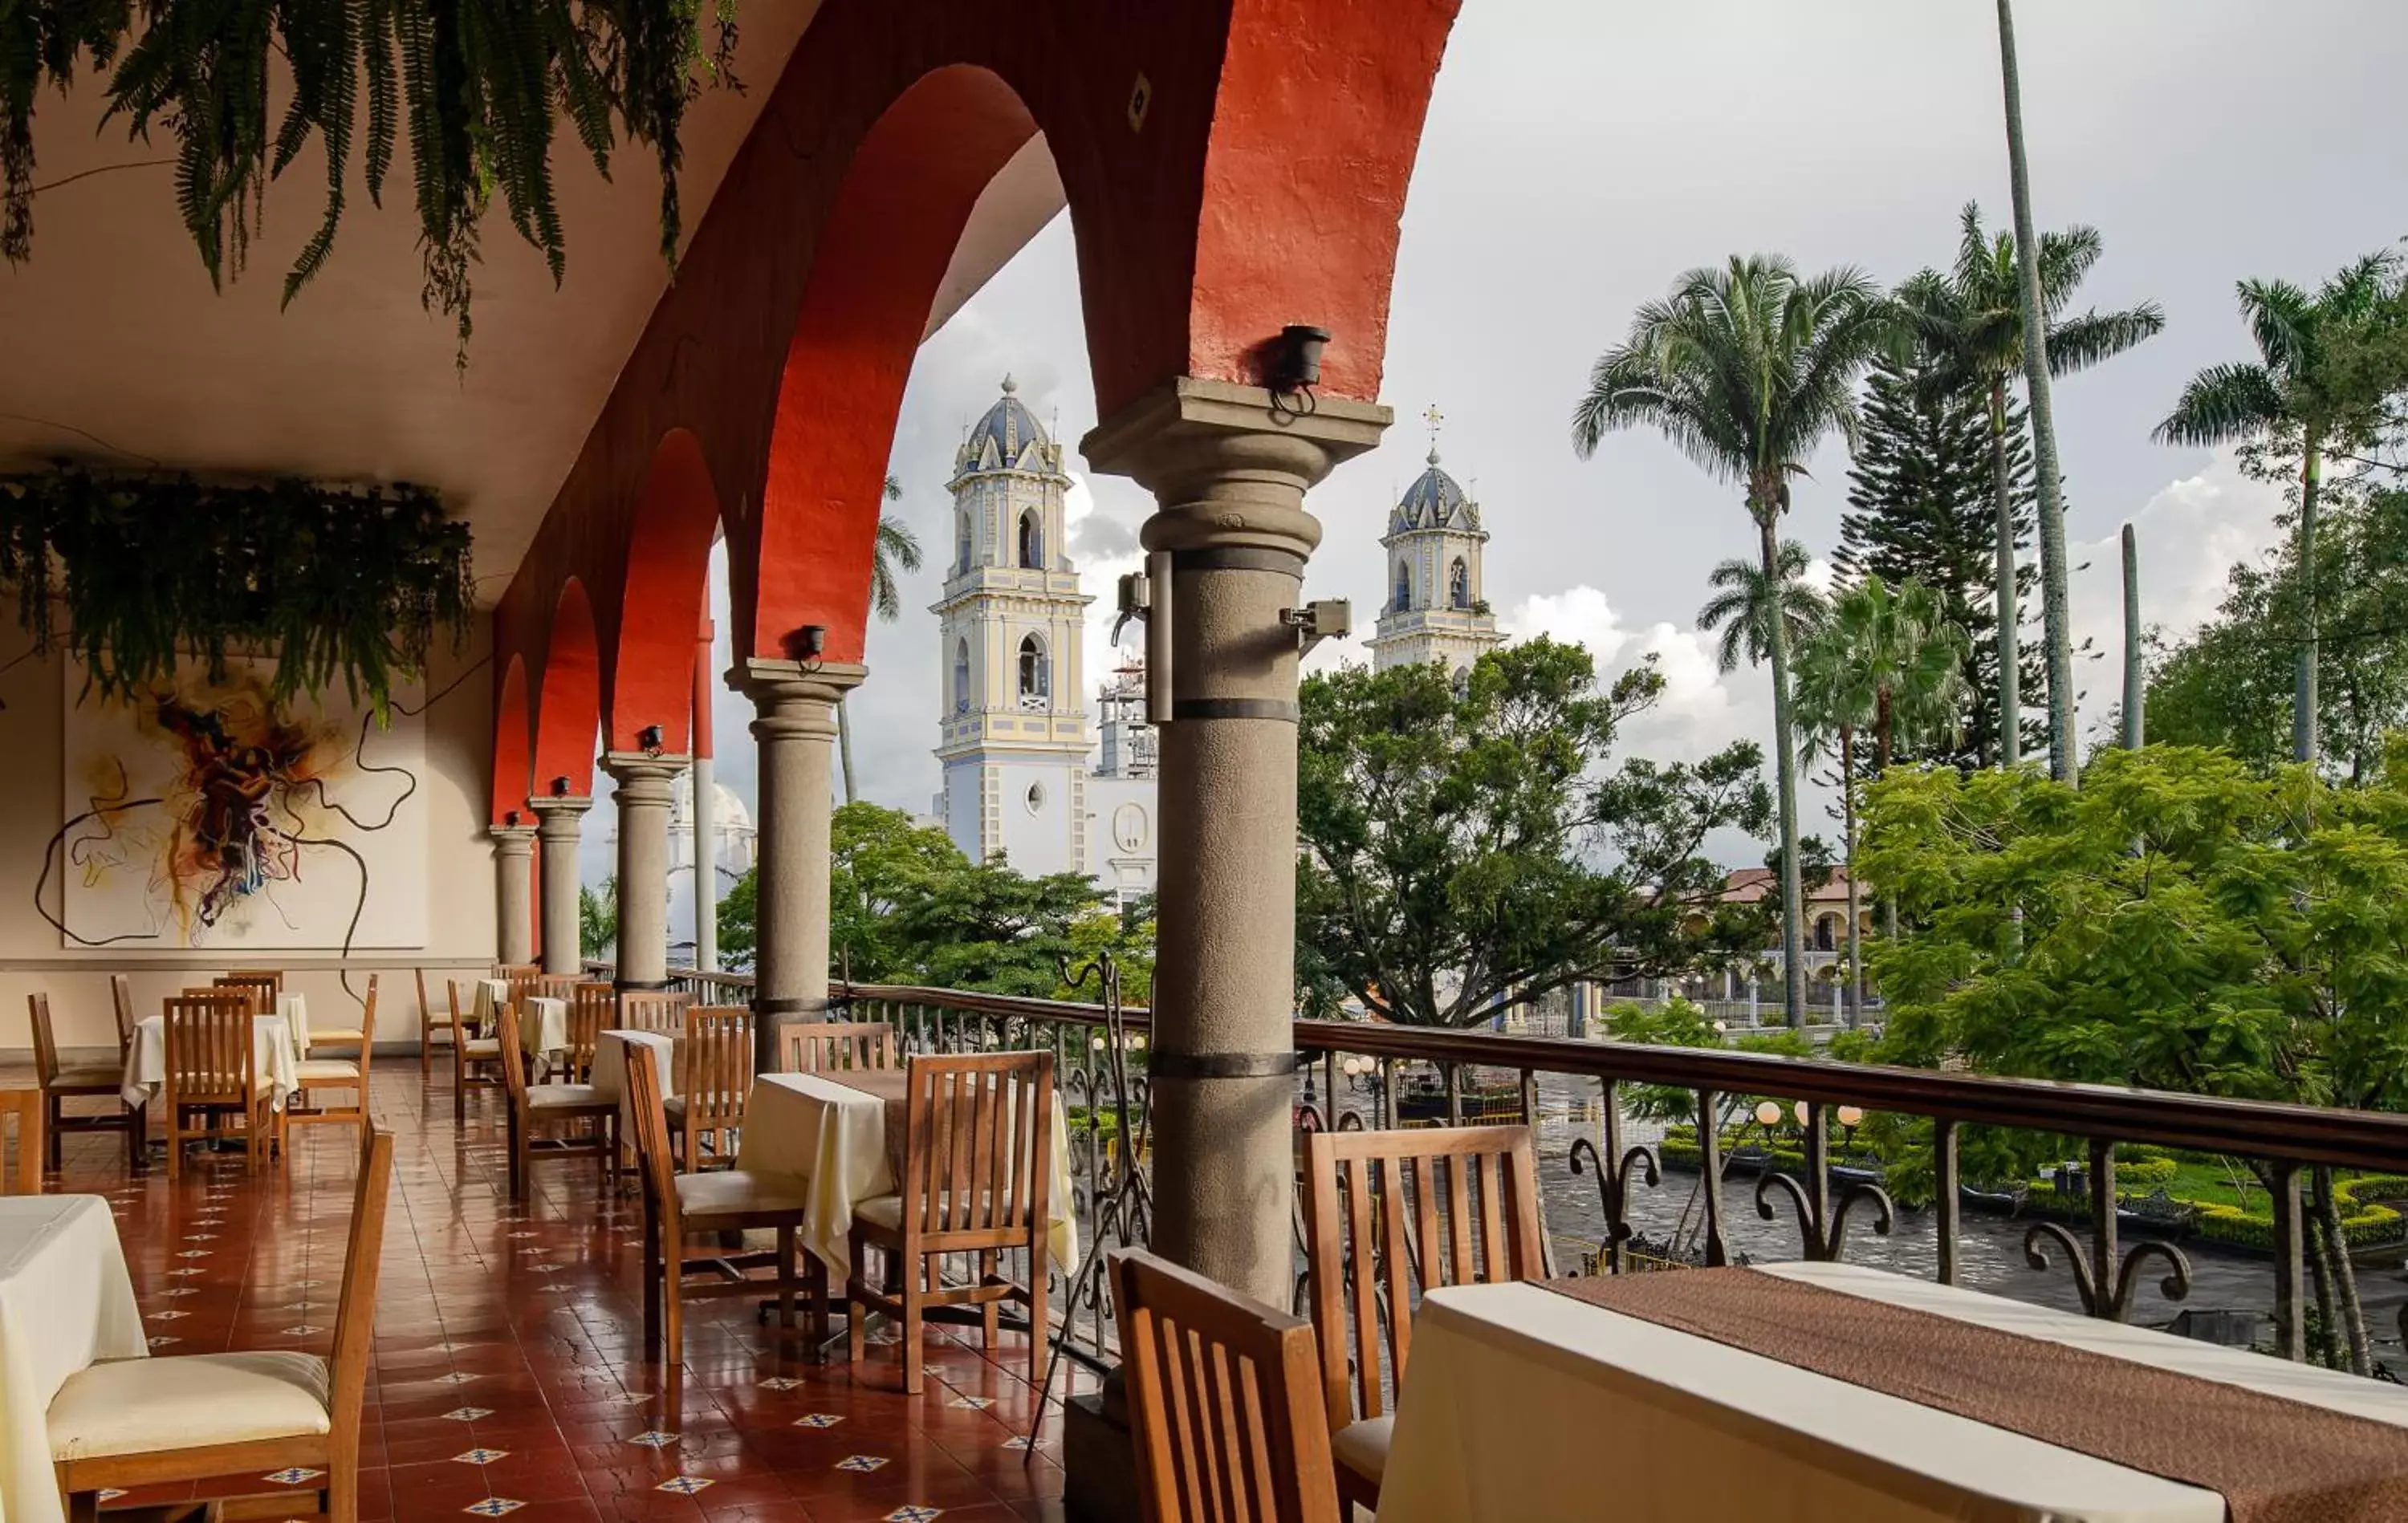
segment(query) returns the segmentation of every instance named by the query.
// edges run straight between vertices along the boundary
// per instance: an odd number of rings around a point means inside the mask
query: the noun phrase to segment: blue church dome
[[[1028,407],[1017,398],[1015,381],[1008,375],[1001,383],[1002,395],[970,430],[956,455],[955,475],[982,470],[1049,468],[1043,457],[1025,458],[1030,449],[1051,445],[1051,438]]]
[[[1391,533],[1446,528],[1477,528],[1477,510],[1459,483],[1440,465],[1440,457],[1434,447],[1426,458],[1426,469],[1405,491],[1392,513]]]

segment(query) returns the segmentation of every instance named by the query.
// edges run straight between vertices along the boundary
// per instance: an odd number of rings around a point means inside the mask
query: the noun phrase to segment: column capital
[[[538,818],[537,833],[542,839],[576,838],[582,816],[593,806],[594,799],[586,795],[531,797],[527,803]]]
[[[524,857],[531,854],[538,832],[534,826],[494,826],[488,829],[488,834],[498,855]]]
[[[857,663],[827,663],[756,658],[738,662],[725,676],[726,686],[752,700],[758,714],[750,728],[756,740],[805,738],[833,739],[838,731],[834,709],[847,692],[866,680],[867,667]]]
[[[601,770],[614,781],[618,797],[641,802],[669,803],[674,779],[687,769],[692,759],[682,754],[655,754],[644,751],[625,752],[607,752],[600,760]]]
[[[1272,393],[1259,387],[1180,377],[1100,423],[1082,440],[1081,448],[1093,470],[1133,477],[1155,495],[1161,505],[1143,528],[1142,542],[1149,551],[1249,547],[1307,557],[1322,538],[1319,521],[1303,506],[1303,494],[1339,463],[1374,447],[1394,417],[1386,406],[1322,398],[1309,414],[1274,410]]]

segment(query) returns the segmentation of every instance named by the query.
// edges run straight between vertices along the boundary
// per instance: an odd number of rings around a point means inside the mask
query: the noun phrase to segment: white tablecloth
[[[279,994],[277,1014],[285,1020],[295,1054],[306,1060],[311,1042],[306,997],[297,991]]]
[[[0,1512],[9,1523],[64,1523],[47,1431],[46,1410],[66,1378],[97,1361],[147,1357],[147,1342],[122,1245],[106,1199],[80,1195],[0,1198]]]
[[[497,1018],[497,1010],[509,998],[508,981],[499,978],[482,978],[475,981],[472,988],[472,1020],[479,1035],[490,1037],[494,1032]]]
[[[884,1101],[820,1074],[777,1073],[757,1075],[750,1094],[736,1165],[746,1172],[796,1175],[807,1182],[808,1210],[801,1241],[838,1275],[849,1268],[850,1228],[854,1209],[861,1203],[897,1192],[898,1184],[888,1153]],[[1050,1257],[1067,1272],[1077,1265],[1078,1250],[1066,1116],[1057,1091],[1053,1117],[1048,1244]]]
[[[125,1061],[121,1095],[129,1105],[146,1105],[158,1092],[165,1078],[164,1016],[151,1016],[139,1021]],[[294,1049],[286,1022],[281,1016],[253,1016],[254,1052],[258,1072],[271,1082],[275,1104],[280,1109],[297,1085]]]
[[[1518,1283],[1436,1289],[1421,1302],[1382,1489],[1381,1523],[1501,1523],[1536,1517],[1612,1516],[1658,1520],[1748,1519],[1750,1523],[1928,1523],[1966,1518],[2002,1523],[2224,1523],[2225,1502],[2214,1494]],[[1765,1271],[1843,1291],[2397,1424],[2408,1445],[2408,1392],[2347,1375],[1846,1264],[1780,1264]]]
[[[591,1080],[599,1099],[618,1101],[620,1109],[620,1137],[630,1149],[635,1145],[634,1115],[627,1102],[626,1077],[629,1047],[639,1045],[652,1049],[663,1099],[676,1094],[675,1048],[677,1040],[670,1033],[608,1028],[599,1033]]]

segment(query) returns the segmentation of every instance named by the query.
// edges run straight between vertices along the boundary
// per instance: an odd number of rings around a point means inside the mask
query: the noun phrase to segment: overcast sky
[[[1686,759],[1769,730],[1769,684],[1760,670],[1720,676],[1693,622],[1713,563],[1754,548],[1740,500],[1652,434],[1613,436],[1585,463],[1569,447],[1568,418],[1592,362],[1681,271],[1740,252],[1784,252],[1805,271],[1853,263],[1886,284],[1952,255],[1959,207],[1978,199],[1991,226],[2009,225],[1994,7],[1987,0],[1467,0],[1439,78],[1403,224],[1383,397],[1399,416],[1382,448],[1342,467],[1311,497],[1326,534],[1309,572],[1309,596],[1351,598],[1365,632],[1382,599],[1380,535],[1388,505],[1422,467],[1425,407],[1443,411],[1442,456],[1484,506],[1487,595],[1509,630],[1584,640],[1610,670],[1655,651],[1673,681],[1667,704],[1626,731],[1621,753]],[[2020,0],[2017,15],[2035,212],[2042,229],[2092,223],[2106,248],[2077,305],[2161,304],[2164,334],[2056,389],[2076,566],[2076,638],[2096,637],[2107,659],[2086,668],[2091,720],[2113,699],[2121,643],[2114,540],[2126,520],[2140,526],[2144,617],[2177,633],[2214,607],[2229,563],[2265,551],[2277,498],[2209,451],[2160,448],[2147,435],[2192,372],[2251,353],[2233,305],[2236,278],[2281,277],[2306,284],[2408,232],[2396,113],[2408,6],[2386,0]],[[1068,219],[1058,219],[924,348],[905,401],[895,457],[903,516],[932,551],[899,622],[869,632],[869,679],[851,702],[864,796],[915,812],[930,807],[940,679],[933,602],[949,546],[951,451],[1009,371],[1034,409],[1073,445],[1095,423]],[[1151,501],[1129,482],[1080,472],[1070,549],[1102,611]],[[1817,457],[1785,532],[1828,556],[1845,499],[1847,458],[1835,444]],[[722,778],[752,796],[744,705],[722,695]],[[1106,617],[1090,619],[1089,682],[1102,670]],[[1359,645],[1313,658],[1362,660]]]

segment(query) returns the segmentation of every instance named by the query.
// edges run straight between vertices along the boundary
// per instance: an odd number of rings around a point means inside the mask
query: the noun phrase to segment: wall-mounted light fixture
[[[509,810],[505,813],[504,828],[515,830],[519,828],[521,819],[520,812],[516,810]]]
[[[657,723],[644,726],[638,733],[638,743],[648,756],[657,757],[663,753],[665,736],[663,727]]]
[[[550,790],[553,798],[567,798],[571,790],[570,780],[565,774],[551,780]]]
[[[1271,394],[1273,416],[1307,416],[1318,408],[1313,389],[1320,383],[1322,356],[1331,335],[1326,329],[1308,324],[1289,324],[1269,346],[1265,386]]]
[[[782,641],[787,657],[802,665],[806,672],[817,672],[825,645],[826,628],[820,624],[805,624],[790,632]]]

